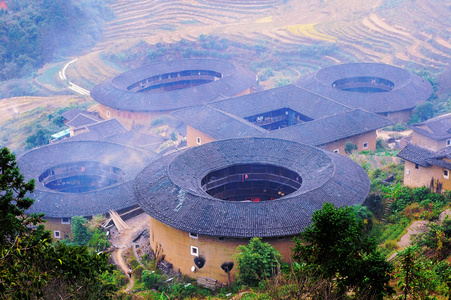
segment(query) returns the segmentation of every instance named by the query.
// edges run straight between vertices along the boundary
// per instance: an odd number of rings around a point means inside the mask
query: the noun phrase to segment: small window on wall
[[[61,220],[61,224],[70,224],[71,219],[69,218],[62,218]]]
[[[417,164],[415,164],[415,169],[419,169],[419,165]]]
[[[363,143],[363,149],[368,149],[368,142],[364,142],[366,143]]]
[[[54,238],[60,239],[61,238],[61,234],[60,231],[56,231],[55,229],[54,234]]]
[[[218,240],[221,241],[225,241],[225,237],[220,237],[222,236],[218,237]]]
[[[198,248],[193,246],[191,246],[191,255],[197,256],[199,255],[198,250]]]
[[[106,114],[107,118],[110,118],[110,111],[106,111]]]
[[[446,142],[446,146],[451,146],[451,139],[448,139]]]
[[[194,233],[189,233],[189,235],[191,238],[198,239],[198,234]]]
[[[336,153],[339,153],[339,149],[336,149],[332,152]]]
[[[201,145],[201,138],[200,137],[196,137],[196,143],[199,145]]]
[[[449,170],[445,169],[443,171],[443,175],[445,179],[449,179]]]

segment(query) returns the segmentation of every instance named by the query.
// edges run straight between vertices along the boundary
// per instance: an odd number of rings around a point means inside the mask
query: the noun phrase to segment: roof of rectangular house
[[[199,130],[217,140],[239,137],[269,137],[286,139],[317,146],[374,130],[393,124],[393,122],[378,115],[370,113],[360,109],[351,109],[326,98],[316,95],[294,86],[290,85],[283,87],[212,103],[208,105],[199,106],[183,109],[172,113],[172,115],[194,128]],[[295,125],[270,131],[246,120],[246,117],[262,114],[284,108],[288,108],[312,120]]]
[[[451,155],[451,149],[446,148],[436,152],[432,151],[426,149],[412,144],[409,144],[396,155],[401,158],[424,167],[428,167],[434,165],[444,168],[451,169],[451,163],[444,158],[450,159]]]
[[[451,138],[451,113],[445,114],[428,120],[423,122],[410,125],[410,128],[416,132],[422,135],[436,140],[440,140],[447,139]]]
[[[269,132],[269,136],[291,140],[311,145],[318,146],[356,135],[382,128],[393,123],[387,119],[360,109],[356,109],[351,111],[346,112],[336,115],[329,116],[319,119],[289,127]]]
[[[321,118],[327,116],[344,112],[353,109],[336,102],[308,91],[302,88],[292,85],[285,86],[250,94],[217,102],[211,104],[211,106],[240,117],[242,118],[282,108],[289,108],[309,117],[313,119]]]

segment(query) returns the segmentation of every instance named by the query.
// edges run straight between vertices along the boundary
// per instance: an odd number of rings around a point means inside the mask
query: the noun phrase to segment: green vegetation
[[[358,147],[356,144],[349,142],[345,144],[345,152],[346,154],[350,154],[359,148]]]
[[[359,299],[365,296],[380,298],[384,295],[392,293],[393,289],[389,286],[390,276],[393,267],[377,249],[376,241],[365,234],[366,227],[362,219],[360,219],[351,207],[343,207],[335,208],[333,204],[327,202],[321,210],[315,211],[312,217],[312,225],[301,233],[301,239],[295,238],[295,246],[292,251],[294,260],[304,263],[321,278],[327,279],[331,287],[332,294],[343,295],[353,289]]]
[[[0,38],[3,42],[0,45],[0,81],[6,80],[17,77],[30,76],[34,71],[45,63],[51,61],[57,56],[70,54],[92,45],[101,35],[102,24],[106,18],[111,18],[112,14],[103,0],[63,1],[55,1],[41,0],[35,1],[17,0],[8,2],[8,11],[2,14],[0,20]]]
[[[276,275],[280,269],[282,257],[279,252],[274,249],[270,244],[262,242],[260,238],[252,238],[248,245],[242,245],[237,248],[239,252],[234,258],[237,263],[237,267],[239,271],[238,276],[238,281],[249,286],[257,286],[261,281],[272,277]]]
[[[17,117],[12,118],[3,123],[0,123],[0,141],[6,145],[10,145],[11,149],[15,151],[19,150],[28,149],[48,144],[52,134],[54,134],[65,129],[61,115],[63,113],[73,108],[77,108],[83,110],[92,105],[92,102],[87,102],[83,99],[79,104],[67,106],[56,109],[50,109],[47,107],[40,107],[24,113]]]

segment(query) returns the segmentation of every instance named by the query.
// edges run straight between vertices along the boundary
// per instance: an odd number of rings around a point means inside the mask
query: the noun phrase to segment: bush
[[[162,276],[152,271],[152,272],[147,271],[143,271],[142,274],[142,280],[144,284],[147,289],[158,289],[159,285],[162,280],[161,278]]]
[[[282,255],[273,247],[270,244],[262,242],[260,238],[252,238],[248,245],[241,245],[236,249],[240,252],[234,256],[234,260],[237,261],[239,273],[238,274],[238,280],[244,284],[251,286],[258,286],[261,280],[269,278],[277,274],[281,264]]]
[[[345,148],[345,152],[346,154],[350,154],[354,151],[358,149],[358,146],[356,144],[352,143],[348,142],[350,143],[346,143]]]
[[[391,251],[398,249],[398,245],[396,240],[387,240],[384,245],[385,245],[386,248]]]

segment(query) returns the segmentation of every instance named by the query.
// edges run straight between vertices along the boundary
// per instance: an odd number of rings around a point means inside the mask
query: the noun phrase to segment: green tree
[[[48,278],[47,274],[39,274],[39,270],[32,262],[38,257],[37,253],[39,253],[46,247],[46,243],[50,238],[50,234],[44,230],[42,225],[37,227],[37,229],[33,229],[36,225],[40,223],[43,215],[32,214],[28,216],[25,212],[33,204],[33,200],[27,196],[27,193],[34,191],[34,180],[26,182],[23,175],[19,171],[14,155],[6,148],[1,148],[0,153],[0,262],[0,298],[11,299],[27,299],[31,294],[40,295],[40,287]]]
[[[380,298],[386,293],[392,292],[389,282],[392,266],[377,249],[376,242],[365,234],[365,226],[363,220],[357,217],[352,207],[342,207],[336,208],[330,203],[325,203],[321,209],[314,212],[311,226],[304,230],[300,239],[295,237],[295,246],[292,250],[292,259],[304,263],[317,272],[318,276],[328,279],[330,283],[336,283],[335,287],[339,295],[353,288],[358,294]]]
[[[75,216],[71,218],[71,230],[73,237],[72,242],[79,246],[86,245],[89,241],[93,235],[93,234],[88,228],[88,221],[86,218],[79,216]]]
[[[421,255],[416,246],[410,246],[397,254],[396,276],[398,279],[398,286],[404,294],[404,300],[410,295],[414,296],[413,299],[423,299],[435,289],[436,275],[433,270],[431,270],[429,262],[424,258]]]
[[[356,144],[349,142],[345,144],[345,152],[346,154],[350,154],[354,151],[358,149],[358,146]]]
[[[262,242],[260,238],[255,237],[251,239],[248,245],[241,245],[236,249],[240,252],[234,256],[234,260],[236,260],[239,273],[238,274],[238,280],[247,285],[252,286],[257,286],[261,280],[269,278],[277,274],[280,268],[282,256],[280,254],[276,249],[269,244]]]

